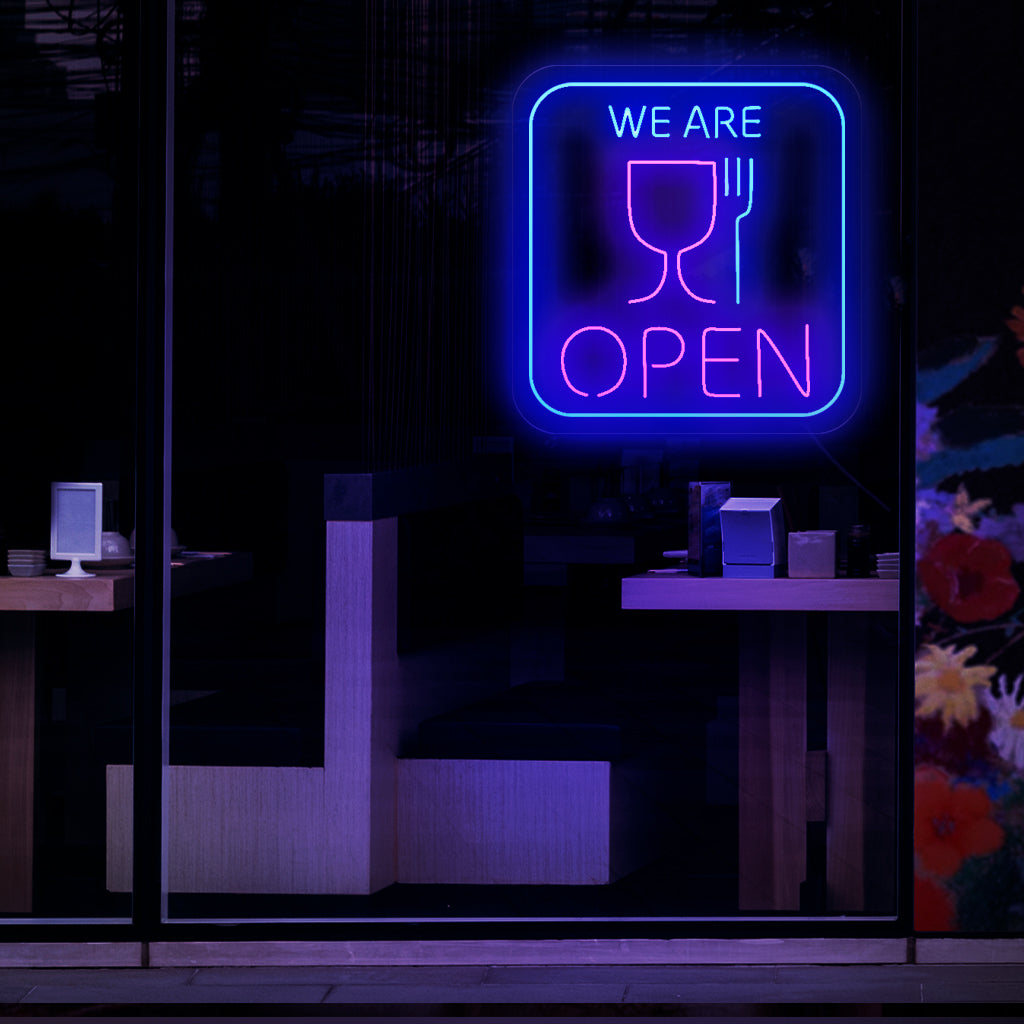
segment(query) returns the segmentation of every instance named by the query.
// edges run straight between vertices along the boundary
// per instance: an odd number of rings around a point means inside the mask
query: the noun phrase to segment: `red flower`
[[[955,926],[954,907],[951,895],[944,887],[934,880],[915,874],[914,883],[914,928],[919,931],[952,931]]]
[[[1016,305],[1011,308],[1011,318],[1005,321],[1006,325],[1020,342],[1024,343],[1024,307]],[[1018,361],[1024,366],[1024,346],[1016,352]]]
[[[1019,587],[1010,570],[1012,557],[1007,547],[998,540],[981,538],[962,533],[952,533],[942,537],[932,545],[918,563],[918,573],[927,593],[942,610],[960,623],[994,619],[1011,609],[1019,596]]]
[[[943,878],[952,877],[967,857],[987,855],[1000,848],[1004,840],[1004,831],[991,817],[992,802],[985,790],[969,785],[951,785],[949,776],[939,769],[923,768],[915,776],[914,847],[921,869]]]
[[[1024,308],[1018,305],[1011,307],[1011,317],[1004,322],[1019,341],[1024,342]]]

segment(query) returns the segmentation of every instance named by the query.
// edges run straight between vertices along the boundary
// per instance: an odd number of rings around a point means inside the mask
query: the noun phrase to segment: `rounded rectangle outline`
[[[846,337],[847,323],[847,225],[846,221],[847,179],[846,115],[840,102],[830,91],[817,83],[805,81],[742,81],[720,82],[680,81],[613,81],[567,81],[550,87],[534,101],[528,120],[528,242],[527,246],[528,304],[528,382],[536,401],[549,412],[560,417],[589,420],[602,419],[678,419],[691,418],[732,420],[747,419],[807,419],[821,415],[839,400],[845,388],[847,365]],[[566,88],[594,88],[598,87],[667,88],[809,88],[825,95],[835,106],[840,118],[840,229],[841,285],[840,317],[841,325],[841,374],[838,388],[826,404],[810,412],[665,412],[622,411],[616,412],[569,412],[554,408],[539,394],[534,380],[533,305],[534,270],[533,124],[539,106],[551,94]]]

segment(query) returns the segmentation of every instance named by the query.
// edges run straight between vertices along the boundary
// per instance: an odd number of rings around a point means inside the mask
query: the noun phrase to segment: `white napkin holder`
[[[722,545],[723,577],[731,578],[769,579],[786,575],[787,552],[782,503],[780,498],[730,497],[720,509]]]

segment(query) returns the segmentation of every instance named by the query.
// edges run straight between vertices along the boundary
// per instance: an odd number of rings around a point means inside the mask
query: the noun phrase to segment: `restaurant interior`
[[[2,279],[6,309],[0,509],[0,632],[5,678],[31,679],[32,707],[5,688],[5,783],[0,811],[14,838],[0,854],[6,922],[129,922],[137,911],[135,842],[153,838],[132,791],[166,727],[166,920],[184,922],[509,925],[684,931],[840,922],[840,927],[908,927],[908,688],[913,640],[913,373],[916,339],[989,317],[1018,286],[1012,259],[999,280],[950,257],[939,208],[983,174],[971,158],[923,170],[943,143],[933,111],[921,110],[921,190],[930,212],[916,221],[916,102],[941,96],[944,122],[977,137],[990,126],[940,73],[962,34],[985,35],[941,3],[505,2],[176,2],[166,212],[150,192],[163,132],[137,117],[155,45],[140,6],[5,1],[0,23],[6,144],[0,214],[13,261]],[[626,63],[714,67],[793,63],[843,68],[869,110],[861,142],[865,260],[858,295],[870,367],[849,423],[832,433],[554,433],[534,429],[510,400],[505,330],[508,119],[514,90],[530,70],[553,62],[602,63],[610,51]],[[727,481],[732,498],[776,498],[786,532],[833,531],[836,584],[848,578],[856,527],[867,527],[872,553],[903,552],[901,580],[851,610],[818,597],[804,607],[627,598],[624,579],[676,580],[696,483]],[[91,564],[92,582],[56,579],[67,563],[49,556],[41,580],[9,575],[6,551],[50,551],[53,481],[102,482],[102,530],[115,546]],[[170,567],[162,600],[132,587],[143,550],[162,532]],[[780,256],[780,274],[807,274],[797,239]],[[142,374],[167,344],[171,356],[156,386]],[[913,292],[917,269],[930,275],[927,310]],[[145,687],[163,723],[139,718]],[[164,667],[140,679],[155,643]],[[34,606],[24,584],[51,586]],[[152,321],[153,282],[167,290]]]

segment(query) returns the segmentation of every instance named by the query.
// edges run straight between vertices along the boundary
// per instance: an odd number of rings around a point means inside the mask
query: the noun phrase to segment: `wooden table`
[[[39,577],[0,577],[0,641],[0,913],[31,913],[32,886],[36,676],[36,614],[51,612],[114,612],[134,607],[134,569],[96,570],[92,578],[62,579],[54,569]],[[252,577],[251,555],[241,553],[205,553],[201,556],[176,559],[171,577],[172,597],[238,582]]]
[[[895,735],[895,695],[873,696],[869,665],[869,615],[899,611],[899,581],[875,579],[782,579],[763,580],[690,577],[684,574],[647,573],[622,580],[622,609],[733,611],[739,613],[739,909],[794,911],[800,910],[800,887],[807,874],[807,823],[826,822],[826,909],[836,913],[857,912],[865,907],[865,818],[881,810],[871,806],[866,783],[871,773],[890,772],[894,795],[895,773],[892,757],[867,755],[880,730]],[[827,612],[827,750],[807,750],[808,679],[807,612]],[[888,781],[875,779],[873,791],[885,790]],[[888,717],[877,709],[891,706]]]

